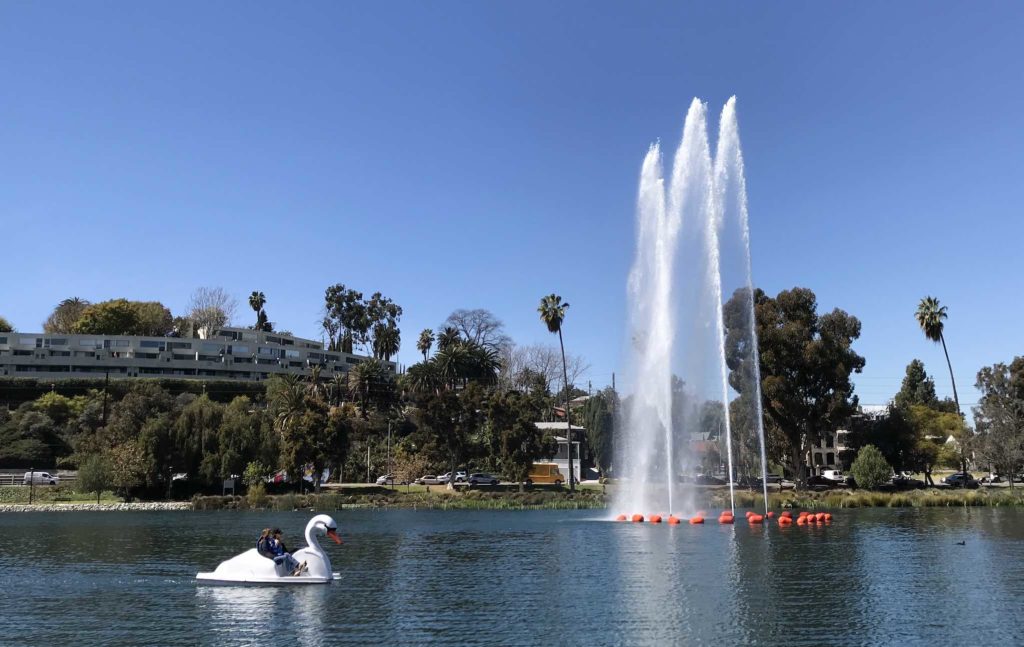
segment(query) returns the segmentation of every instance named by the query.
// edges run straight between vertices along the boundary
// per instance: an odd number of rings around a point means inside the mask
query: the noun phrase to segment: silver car
[[[469,482],[471,486],[484,485],[488,485],[495,486],[499,484],[499,479],[496,477],[486,473],[475,473],[470,475]]]
[[[439,477],[434,475],[425,475],[415,480],[414,483],[418,485],[439,485],[447,483],[447,478],[443,477]]]

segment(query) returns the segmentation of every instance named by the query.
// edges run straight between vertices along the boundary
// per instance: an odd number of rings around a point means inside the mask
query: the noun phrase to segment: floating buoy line
[[[776,515],[775,511],[769,511],[765,514],[758,514],[752,511],[747,511],[744,516],[750,526],[762,526],[774,519],[780,527],[787,527],[795,524],[799,526],[816,525],[830,525],[834,516],[828,512],[815,512],[801,511],[795,520],[788,509]],[[630,516],[620,514],[615,517],[616,521],[624,522],[641,523],[647,522],[657,524],[664,522],[670,525],[678,525],[686,520],[691,525],[704,525],[706,514],[703,510],[692,515],[688,520],[671,514],[665,516],[658,514],[651,514],[646,517],[641,514],[634,514]],[[734,525],[734,516],[732,511],[727,509],[722,511],[718,517],[719,525]]]

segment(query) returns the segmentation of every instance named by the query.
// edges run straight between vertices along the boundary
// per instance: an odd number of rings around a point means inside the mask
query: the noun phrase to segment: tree
[[[941,306],[937,298],[927,296],[919,302],[915,317],[925,336],[931,341],[942,344],[950,375],[954,399],[957,414],[961,413],[955,381],[944,336],[944,321],[947,317],[947,306]],[[961,468],[965,473],[967,468],[965,443],[961,443],[960,447],[961,453]]]
[[[553,385],[562,378],[562,364],[560,352],[558,347],[540,344],[520,346],[510,342],[498,350],[501,363],[501,368],[498,377],[499,388],[506,390],[512,389],[523,390],[533,384],[537,375],[543,375],[546,390],[553,391]],[[565,353],[566,369],[569,384],[573,384],[591,367],[582,356]]]
[[[447,326],[437,333],[437,347],[439,352],[442,352],[461,343],[462,339],[460,333],[455,327]]]
[[[458,309],[452,312],[442,325],[456,329],[462,338],[493,350],[498,350],[509,344],[511,340],[504,332],[504,323],[487,309]]]
[[[496,394],[489,398],[487,413],[487,423],[491,428],[492,455],[496,457],[498,465],[506,478],[520,484],[520,491],[527,479],[534,461],[541,457],[553,455],[557,449],[554,442],[539,429],[535,423],[540,413],[529,397],[515,392],[509,392],[504,394]]]
[[[355,345],[363,343],[365,334],[368,329],[366,306],[362,299],[362,293],[347,287],[343,284],[336,284],[325,289],[325,318],[332,322],[331,327],[338,336],[334,343],[335,349],[343,352],[352,353]]]
[[[160,302],[149,302],[129,301],[125,299],[114,299],[86,306],[77,321],[72,325],[72,333],[79,334],[157,336],[166,336],[174,331],[174,319],[168,309]]]
[[[392,356],[397,354],[400,348],[401,339],[400,334],[400,329],[395,325],[391,323],[379,323],[374,326],[373,330],[372,351],[375,358],[389,363]]]
[[[79,463],[77,475],[76,488],[83,492],[95,492],[99,504],[102,491],[106,488],[111,480],[111,469],[106,457],[100,454],[91,454]]]
[[[77,297],[72,297],[61,301],[43,324],[43,332],[50,334],[72,334],[75,324],[90,304],[87,300]]]
[[[250,295],[248,301],[249,304],[256,314],[256,322],[254,326],[254,330],[268,332],[272,332],[272,327],[268,320],[264,307],[267,301],[263,291],[253,291]]]
[[[614,449],[614,419],[610,403],[603,393],[598,393],[587,400],[583,413],[588,447],[595,463],[602,473],[606,473],[611,465]],[[612,396],[615,396],[614,392],[610,392]]]
[[[230,324],[237,308],[237,301],[221,287],[200,287],[193,292],[190,298],[187,316],[195,331],[205,331],[205,336],[210,337],[215,330],[222,328]]]
[[[565,405],[567,427],[568,461],[570,491],[575,491],[575,473],[573,469],[573,458],[572,454],[573,440],[572,427],[568,416],[569,408],[569,385],[562,330],[562,326],[569,303],[563,303],[561,297],[552,293],[542,298],[538,311],[542,320],[550,332],[558,334],[562,358],[563,375],[566,398]]]
[[[978,457],[991,465],[997,473],[1008,477],[1012,488],[1014,479],[1024,465],[1024,357],[1017,357],[1008,365],[1001,363],[983,368],[978,372],[976,386],[982,394],[978,405],[974,410],[977,434],[974,444]]]
[[[906,373],[900,388],[893,401],[894,405],[902,409],[906,409],[911,405],[925,405],[933,408],[939,403],[936,395],[934,382],[925,370],[924,363],[917,359],[913,359],[906,367]]]
[[[0,332],[5,333],[15,332],[14,328],[10,322],[4,317],[0,316]]]
[[[926,484],[934,485],[931,475],[933,467],[937,465],[949,465],[949,455],[956,455],[956,449],[946,442],[950,436],[962,439],[963,425],[960,415],[951,411],[941,411],[928,406],[914,404],[905,412],[901,412],[914,430],[915,441],[910,456],[909,468],[925,473]],[[958,461],[954,460],[951,466],[956,467]]]
[[[368,416],[371,408],[376,411],[382,411],[394,404],[395,388],[391,374],[381,362],[375,359],[371,359],[362,362],[352,368],[348,373],[349,391],[353,398],[358,401],[364,418]]]
[[[201,477],[208,483],[213,483],[221,478],[229,475],[222,472],[218,452],[218,436],[223,417],[223,405],[214,402],[204,393],[184,407],[177,418],[174,431],[176,443],[181,450],[184,460],[183,470],[191,475]]]
[[[858,488],[875,489],[889,481],[892,474],[892,469],[878,449],[872,445],[866,445],[860,449],[851,467],[851,473],[856,482]]]
[[[72,333],[79,334],[132,335],[138,331],[140,325],[137,311],[130,302],[124,299],[115,299],[86,307],[79,318],[72,327]]]
[[[862,370],[866,361],[852,349],[852,344],[860,335],[860,321],[840,309],[818,316],[815,294],[804,287],[780,292],[774,299],[757,290],[754,295],[756,326],[760,357],[761,390],[766,435],[776,437],[784,447],[784,458],[800,487],[804,486],[806,470],[805,458],[808,448],[826,433],[832,433],[856,411],[857,402],[850,376]],[[730,385],[742,394],[751,391],[752,355],[738,346],[748,335],[734,335],[733,331],[745,323],[740,312],[749,311],[749,294],[738,289],[724,309],[725,324],[727,329],[726,352]]]
[[[431,329],[424,329],[420,334],[417,343],[417,349],[423,356],[424,362],[428,361],[428,354],[434,342],[434,336]]]
[[[137,442],[130,440],[113,447],[106,453],[106,459],[110,467],[110,482],[117,490],[125,501],[130,501],[132,489],[143,484],[146,476],[146,461],[144,452]]]

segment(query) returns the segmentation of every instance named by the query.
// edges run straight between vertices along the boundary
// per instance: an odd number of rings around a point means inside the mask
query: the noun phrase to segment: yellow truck
[[[553,484],[560,485],[564,482],[564,477],[560,471],[557,464],[551,463],[534,463],[531,467],[526,483],[529,484]]]

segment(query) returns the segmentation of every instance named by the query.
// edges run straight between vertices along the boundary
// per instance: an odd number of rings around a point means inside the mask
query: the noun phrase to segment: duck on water
[[[305,567],[296,576],[288,572],[282,574],[273,560],[263,556],[256,548],[252,548],[219,564],[213,572],[199,572],[196,577],[200,582],[218,584],[240,584],[298,585],[327,583],[340,578],[340,574],[332,571],[330,559],[319,544],[317,536],[322,535],[329,537],[338,544],[342,543],[337,534],[337,524],[330,516],[321,514],[313,517],[308,523],[305,530],[307,547],[296,551],[291,555],[300,563],[304,563]]]

